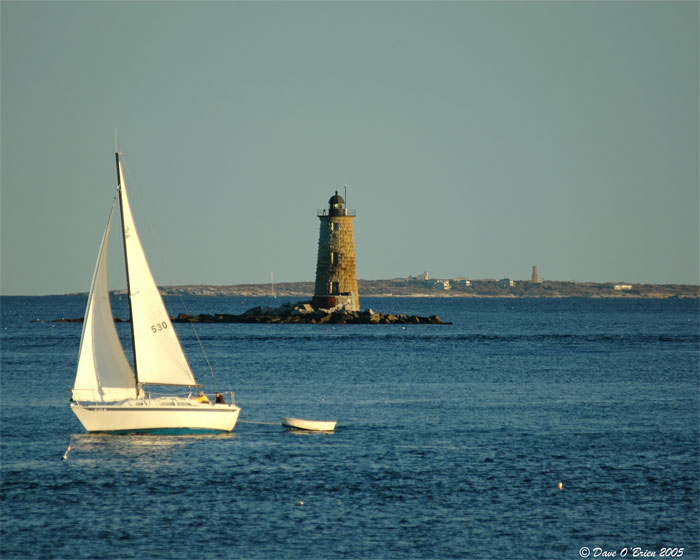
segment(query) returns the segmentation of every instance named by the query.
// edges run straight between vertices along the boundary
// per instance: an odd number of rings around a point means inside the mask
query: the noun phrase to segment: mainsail
[[[74,399],[78,401],[108,402],[137,397],[135,378],[118,337],[110,304],[107,277],[107,257],[112,217],[116,201],[116,197],[102,239],[93,276],[84,319],[76,378],[72,394]]]
[[[112,402],[138,397],[138,384],[152,384],[194,386],[196,382],[186,359],[147,263],[134,222],[124,182],[121,164],[117,155],[119,183],[118,191],[103,235],[93,276],[85,314],[76,376],[72,398],[77,401]],[[122,223],[131,308],[134,355],[136,375],[129,364],[116,330],[110,304],[107,274],[107,258],[112,219],[117,199],[121,205]]]
[[[133,218],[124,181],[121,163],[117,156],[123,230],[130,297],[131,304],[135,366],[139,383],[193,386],[196,382],[185,356],[148,265]]]

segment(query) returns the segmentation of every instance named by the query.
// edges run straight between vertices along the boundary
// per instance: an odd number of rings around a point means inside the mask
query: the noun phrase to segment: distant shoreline
[[[528,281],[515,281],[513,286],[503,286],[496,280],[472,280],[470,286],[456,284],[451,279],[450,289],[445,290],[416,279],[399,278],[387,280],[358,280],[359,297],[434,298],[555,298],[578,297],[597,299],[636,299],[700,298],[700,285],[686,284],[647,284],[544,281],[535,283]],[[213,285],[205,284],[168,286],[158,286],[163,295],[226,296],[257,297],[290,297],[311,299],[314,291],[314,281],[274,283],[274,290],[270,283],[259,284]],[[1,297],[45,297],[87,295],[87,291],[69,293],[28,296],[20,294],[5,295]],[[112,291],[116,294],[125,294],[124,289]]]
[[[652,299],[683,298],[700,298],[700,286],[683,284],[641,284],[544,281],[538,282],[514,281],[511,286],[509,281],[485,280],[473,280],[467,285],[463,279],[461,285],[451,280],[449,289],[444,289],[443,281],[425,281],[399,278],[387,280],[358,280],[359,297],[411,297],[474,298],[552,298],[581,297],[603,299],[637,298]],[[314,282],[287,282],[271,284],[207,285],[190,285],[161,287],[162,294],[177,295],[265,297],[269,296],[311,298],[314,291]]]

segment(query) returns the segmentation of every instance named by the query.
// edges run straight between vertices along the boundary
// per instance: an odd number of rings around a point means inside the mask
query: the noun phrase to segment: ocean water
[[[86,296],[1,298],[1,420],[0,555],[1,559],[205,559],[424,558],[513,559],[611,557],[700,557],[700,332],[698,300],[474,299],[362,299],[363,309],[439,316],[453,325],[215,325],[175,325],[197,377],[210,390],[233,389],[243,413],[231,435],[195,436],[88,436],[67,406],[76,366],[81,324],[45,322],[53,318],[82,316]],[[172,313],[239,313],[252,306],[285,301],[241,298],[177,298],[165,302]],[[339,421],[335,433],[304,435],[283,431],[278,418],[285,415]],[[129,316],[126,300],[114,297],[115,315]]]

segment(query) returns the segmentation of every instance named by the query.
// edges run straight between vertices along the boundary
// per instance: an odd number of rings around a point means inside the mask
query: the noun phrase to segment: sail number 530
[[[163,321],[165,322],[158,323],[150,326],[153,333],[156,333],[164,330],[168,328],[167,322]]]

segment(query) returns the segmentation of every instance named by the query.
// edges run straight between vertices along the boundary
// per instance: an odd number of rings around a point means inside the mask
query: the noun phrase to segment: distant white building
[[[614,286],[614,290],[619,291],[628,291],[633,289],[633,286],[628,284],[615,284]]]
[[[516,285],[515,281],[507,278],[498,281],[498,283],[499,287],[504,288],[513,287]]]
[[[450,290],[451,288],[450,280],[436,279],[431,279],[429,274],[427,271],[422,274],[416,277],[408,276],[408,282],[414,282],[422,285],[428,288],[442,290]]]
[[[471,282],[469,279],[465,278],[454,278],[450,280],[451,284],[462,287],[467,287],[471,286]]]
[[[434,280],[433,283],[433,287],[444,290],[450,290],[451,288],[450,281],[448,280]]]

